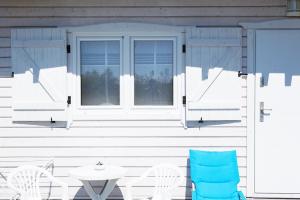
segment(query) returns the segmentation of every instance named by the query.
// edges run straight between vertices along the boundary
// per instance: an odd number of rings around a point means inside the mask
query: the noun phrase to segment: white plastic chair
[[[139,182],[141,182],[148,177],[153,174],[155,178],[154,188],[152,196],[147,198],[147,197],[142,198],[142,199],[147,200],[149,199],[154,200],[171,200],[172,196],[172,192],[183,182],[184,178],[182,173],[180,169],[177,167],[173,165],[169,164],[162,164],[154,166],[148,170],[140,177],[133,181],[128,183],[126,187],[126,200],[132,200],[137,198],[133,198],[132,191],[132,187],[138,183]]]
[[[54,177],[47,171],[45,169],[30,165],[25,165],[17,168],[12,171],[8,176],[7,181],[8,187],[9,187],[14,190],[20,194],[20,200],[41,200],[42,198],[40,191],[40,179],[42,175],[49,179],[52,182],[57,184],[61,186],[63,190],[62,197],[63,200],[68,200],[68,185]]]

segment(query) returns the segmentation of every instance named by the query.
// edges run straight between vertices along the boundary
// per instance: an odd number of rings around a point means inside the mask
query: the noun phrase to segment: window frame
[[[185,34],[182,28],[176,27],[173,29],[168,26],[156,25],[134,24],[126,24],[126,28],[121,24],[105,24],[90,27],[85,29],[81,28],[75,28],[69,29],[69,42],[73,48],[70,54],[68,54],[69,78],[69,85],[68,94],[74,96],[70,109],[73,120],[89,120],[118,121],[122,120],[131,121],[141,120],[145,121],[150,120],[155,124],[159,123],[158,120],[177,121],[183,123],[182,120],[185,115],[185,108],[182,103],[182,97],[185,93],[185,78],[184,69],[185,65],[184,60],[185,55],[182,51],[182,46],[184,43]],[[174,58],[177,57],[176,62],[173,67],[176,65],[176,70],[173,71],[173,90],[176,90],[175,95],[173,92],[173,106],[169,106],[165,107],[161,106],[155,107],[151,106],[141,107],[133,107],[133,89],[126,90],[126,86],[134,84],[131,67],[131,39],[136,37],[152,38],[173,38],[177,40],[174,43]],[[103,106],[98,106],[94,107],[90,106],[84,107],[80,107],[79,100],[81,93],[78,89],[80,86],[80,74],[78,71],[79,56],[78,55],[78,38],[85,38],[89,39],[102,38],[108,39],[115,38],[122,38],[122,49],[120,57],[122,66],[120,80],[120,106],[107,107]],[[152,30],[151,26],[158,28]]]
[[[130,38],[130,71],[131,71],[130,75],[132,80],[130,86],[130,91],[131,96],[130,107],[133,110],[140,110],[159,109],[176,109],[178,95],[177,84],[177,80],[176,76],[177,72],[177,56],[178,56],[176,52],[177,46],[177,41],[176,37],[160,36],[134,36]],[[172,41],[173,45],[173,52],[172,50],[173,56],[172,70],[173,84],[173,93],[172,91],[173,97],[173,104],[171,105],[135,105],[134,100],[135,91],[134,84],[135,77],[134,76],[135,70],[135,66],[134,59],[135,61],[134,48],[134,42],[137,41],[148,41]]]
[[[123,62],[123,39],[124,38],[115,36],[116,37],[105,37],[101,36],[97,37],[93,36],[84,36],[82,37],[80,36],[76,38],[76,73],[79,78],[76,82],[77,84],[76,88],[77,88],[76,96],[76,100],[77,104],[76,105],[77,109],[82,110],[91,110],[112,109],[120,109],[123,107],[124,101],[122,93],[123,83],[123,81],[121,80],[123,72],[124,63]],[[80,53],[81,55],[80,47],[80,43],[83,41],[119,41],[120,43],[120,66],[119,81],[120,87],[119,85],[120,90],[119,92],[120,104],[118,105],[81,105],[81,60]]]

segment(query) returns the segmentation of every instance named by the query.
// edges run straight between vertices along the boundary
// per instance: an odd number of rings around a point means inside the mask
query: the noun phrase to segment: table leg
[[[114,179],[112,180],[108,180],[104,186],[104,187],[101,193],[99,194],[96,193],[89,182],[90,181],[82,181],[84,187],[87,193],[91,198],[93,200],[105,200],[113,190],[116,184],[117,180],[118,179]]]
[[[89,181],[82,181],[84,188],[87,193],[91,198],[93,200],[99,200],[99,197],[97,193],[96,195],[96,193],[90,184]]]
[[[113,190],[116,184],[117,180],[118,179],[111,179],[113,180],[108,180],[104,187],[102,192],[101,193],[100,195],[99,193],[99,200],[105,200]]]

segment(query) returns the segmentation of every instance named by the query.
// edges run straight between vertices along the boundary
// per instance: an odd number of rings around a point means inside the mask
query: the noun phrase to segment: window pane
[[[138,40],[134,42],[134,105],[173,105],[173,41],[169,40]]]
[[[80,53],[81,75],[81,105],[120,105],[120,43],[119,41],[80,41]]]
[[[296,3],[296,10],[299,11],[300,11],[300,0],[297,0]]]

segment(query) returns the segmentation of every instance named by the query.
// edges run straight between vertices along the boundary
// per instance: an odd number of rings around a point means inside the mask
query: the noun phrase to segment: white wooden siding
[[[9,50],[10,46],[10,27],[42,27],[65,26],[74,26],[117,21],[159,23],[163,24],[180,25],[217,26],[237,26],[239,22],[249,22],[276,19],[284,17],[286,0],[259,0],[251,1],[229,0],[199,1],[191,0],[182,2],[177,0],[165,1],[145,1],[147,0],[137,1],[133,0],[127,1],[123,1],[119,0],[115,1],[102,1],[90,0],[84,3],[78,0],[60,1],[49,1],[45,0],[41,1],[30,0],[25,2],[14,0],[15,1],[0,2],[0,76],[9,76],[11,63]]]
[[[237,149],[241,178],[240,188],[245,192],[246,176],[246,137],[244,128],[242,127],[220,129],[218,128],[214,131],[209,128],[184,130],[183,128],[147,128],[118,128],[75,128],[68,130],[64,129],[34,128],[28,129],[27,134],[23,134],[25,130],[21,129],[2,128],[1,138],[0,169],[5,175],[11,168],[30,161],[43,163],[43,160],[49,160],[53,159],[55,164],[54,175],[67,182],[70,186],[70,192],[71,198],[75,195],[77,197],[86,197],[85,192],[76,195],[77,190],[81,187],[81,182],[72,180],[68,175],[68,171],[73,168],[82,165],[89,164],[93,164],[100,160],[112,164],[117,164],[125,167],[129,170],[125,178],[120,181],[118,184],[122,189],[127,181],[139,175],[150,166],[166,161],[180,166],[180,167],[189,179],[189,174],[187,166],[188,149],[192,148],[196,149],[219,150]],[[187,197],[190,198],[190,181],[182,184],[180,188],[176,193],[177,198],[185,199],[187,189]],[[151,186],[151,179],[136,188],[140,194],[145,193],[149,193]],[[0,192],[1,197],[7,197],[7,189]],[[121,196],[117,189],[114,194],[116,198]],[[99,187],[101,184],[94,183]]]
[[[53,159],[55,164],[54,175],[70,184],[70,197],[87,198],[79,182],[69,178],[68,171],[77,166],[88,164],[93,164],[100,160],[110,163],[124,166],[129,170],[124,180],[120,181],[119,185],[122,189],[126,181],[139,175],[150,166],[163,162],[170,162],[179,166],[189,178],[187,162],[189,148],[212,150],[218,150],[237,149],[239,166],[241,178],[240,188],[246,193],[247,142],[246,131],[246,83],[242,86],[244,90],[242,107],[243,117],[242,123],[222,124],[209,124],[205,123],[199,128],[183,129],[179,121],[96,121],[74,121],[72,128],[68,130],[62,128],[50,129],[48,123],[37,125],[11,124],[11,116],[12,96],[11,91],[12,79],[10,78],[11,72],[10,27],[36,27],[75,26],[119,21],[134,22],[146,22],[176,25],[221,26],[236,26],[240,22],[250,22],[282,18],[285,14],[286,0],[253,0],[249,1],[233,0],[188,0],[184,1],[174,0],[125,0],[104,0],[100,1],[96,0],[52,0],[30,0],[26,1],[16,0],[0,1],[0,78],[0,120],[0,171],[6,175],[9,170],[24,163],[33,163],[42,165],[48,160]],[[190,182],[182,184],[176,195],[178,199],[190,198]],[[6,199],[10,197],[11,191],[7,189],[3,179],[0,179],[0,199]],[[247,52],[246,41],[246,32],[243,30],[243,64],[242,69],[246,71]],[[141,194],[148,193],[152,185],[148,182],[135,189]],[[120,199],[121,195],[117,187],[111,196]],[[55,194],[58,189],[54,187],[51,194]],[[53,126],[62,127],[65,125],[58,124]],[[45,194],[48,188],[44,187]],[[100,183],[97,188],[102,188]]]

